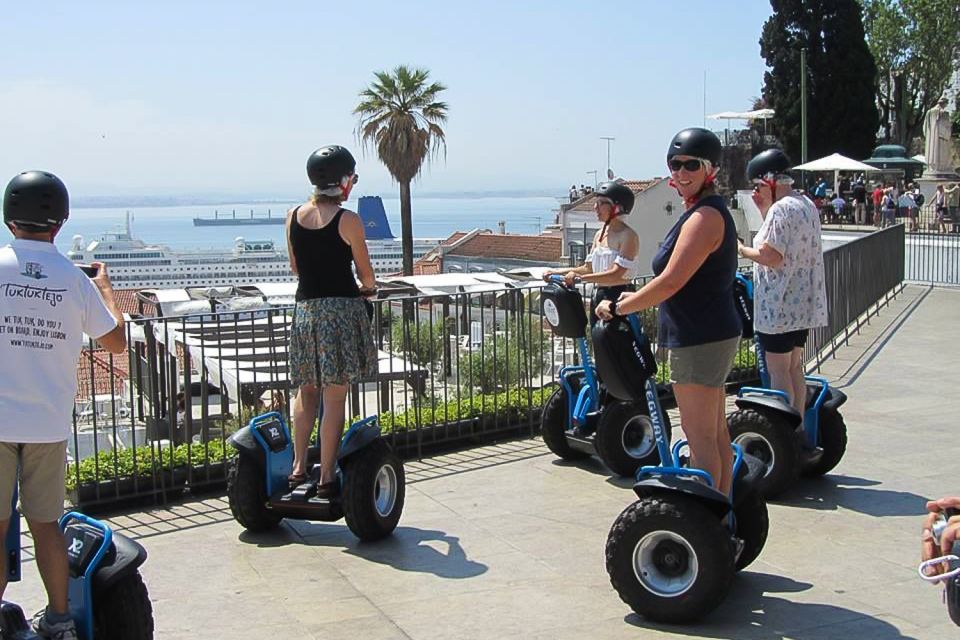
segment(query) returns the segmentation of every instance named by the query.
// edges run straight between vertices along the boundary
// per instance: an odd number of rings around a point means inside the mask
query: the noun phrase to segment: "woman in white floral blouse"
[[[754,185],[753,200],[761,212],[763,223],[753,241],[753,247],[739,246],[739,255],[754,261],[754,326],[760,345],[764,349],[772,387],[786,392],[795,408],[803,415],[806,392],[802,353],[810,329],[826,325],[828,321],[820,221],[815,205],[807,198],[794,190],[792,180],[787,173],[790,167],[789,158],[780,149],[770,149],[755,156],[747,166],[747,177]]]

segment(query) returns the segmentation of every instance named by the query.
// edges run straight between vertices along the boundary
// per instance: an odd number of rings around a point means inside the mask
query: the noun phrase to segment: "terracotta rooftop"
[[[646,180],[624,180],[622,183],[631,189],[635,196],[649,189],[665,179],[657,177]],[[593,203],[597,193],[591,193],[576,201],[566,210],[567,212],[588,213],[593,213]]]
[[[132,315],[142,313],[145,315],[154,315],[152,305],[145,304],[141,312],[139,301],[137,297],[139,290],[135,289],[114,289],[114,297],[119,307],[121,312]]]
[[[101,349],[91,350],[83,349],[76,368],[78,384],[76,399],[88,399],[95,394],[109,394],[113,392],[119,397],[129,376],[128,371],[128,354],[113,355],[111,368],[110,353]]]
[[[504,234],[488,232],[480,232],[446,252],[445,255],[470,256],[489,258],[504,258],[534,261],[542,263],[556,262],[561,259],[562,249],[562,240],[561,236],[542,235]]]

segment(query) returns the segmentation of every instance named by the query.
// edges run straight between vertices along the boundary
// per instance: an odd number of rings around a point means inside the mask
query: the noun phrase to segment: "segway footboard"
[[[774,412],[780,416],[789,424],[790,428],[796,428],[802,421],[801,414],[781,397],[784,393],[765,389],[744,387],[740,392],[741,394],[735,401],[736,406],[741,410],[752,409],[763,412],[770,411]]]
[[[639,498],[655,497],[680,493],[688,496],[703,504],[710,511],[722,519],[729,511],[731,506],[727,497],[719,491],[700,482],[693,480],[689,475],[669,474],[658,474],[654,476],[645,477],[636,482],[633,488]]]

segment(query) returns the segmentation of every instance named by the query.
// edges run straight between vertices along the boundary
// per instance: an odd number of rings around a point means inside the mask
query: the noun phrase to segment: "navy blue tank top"
[[[359,297],[359,289],[352,270],[353,257],[351,247],[340,237],[339,226],[344,209],[340,209],[327,225],[317,229],[304,228],[297,220],[298,207],[293,211],[290,229],[290,241],[298,273],[298,285],[295,298],[297,301],[329,297]]]
[[[734,222],[721,196],[711,195],[700,200],[684,213],[667,234],[652,262],[654,274],[659,275],[664,271],[671,257],[682,226],[697,209],[706,206],[712,207],[721,213],[724,221],[723,239],[719,247],[711,253],[684,286],[670,298],[659,305],[659,341],[661,345],[672,348],[698,345],[732,338],[741,335],[741,323],[734,304],[733,285],[737,268],[737,236]]]

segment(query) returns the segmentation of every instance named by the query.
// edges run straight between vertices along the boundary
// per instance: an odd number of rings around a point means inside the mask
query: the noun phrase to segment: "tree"
[[[381,71],[375,72],[376,80],[360,93],[361,102],[353,111],[359,118],[358,135],[365,146],[372,147],[400,187],[402,255],[403,275],[413,275],[412,211],[410,186],[413,179],[419,175],[425,162],[432,158],[441,150],[446,151],[445,135],[441,125],[446,122],[448,105],[437,98],[447,87],[437,82],[430,82],[428,70],[414,69],[402,65],[395,68],[392,73]]]
[[[771,0],[773,14],[764,25],[760,42],[761,52],[769,68],[764,75],[763,99],[775,112],[773,126],[789,155],[798,163],[801,159],[800,49],[807,49],[807,122],[808,160],[836,152],[858,159],[868,157],[875,143],[879,120],[875,99],[877,79],[877,69],[865,39],[861,8],[856,0]]]
[[[878,66],[879,80],[876,97],[882,116],[885,140],[910,147],[913,140],[921,135],[925,113],[936,103],[946,87],[960,59],[960,4],[955,0],[864,0],[864,20],[868,44]]]

